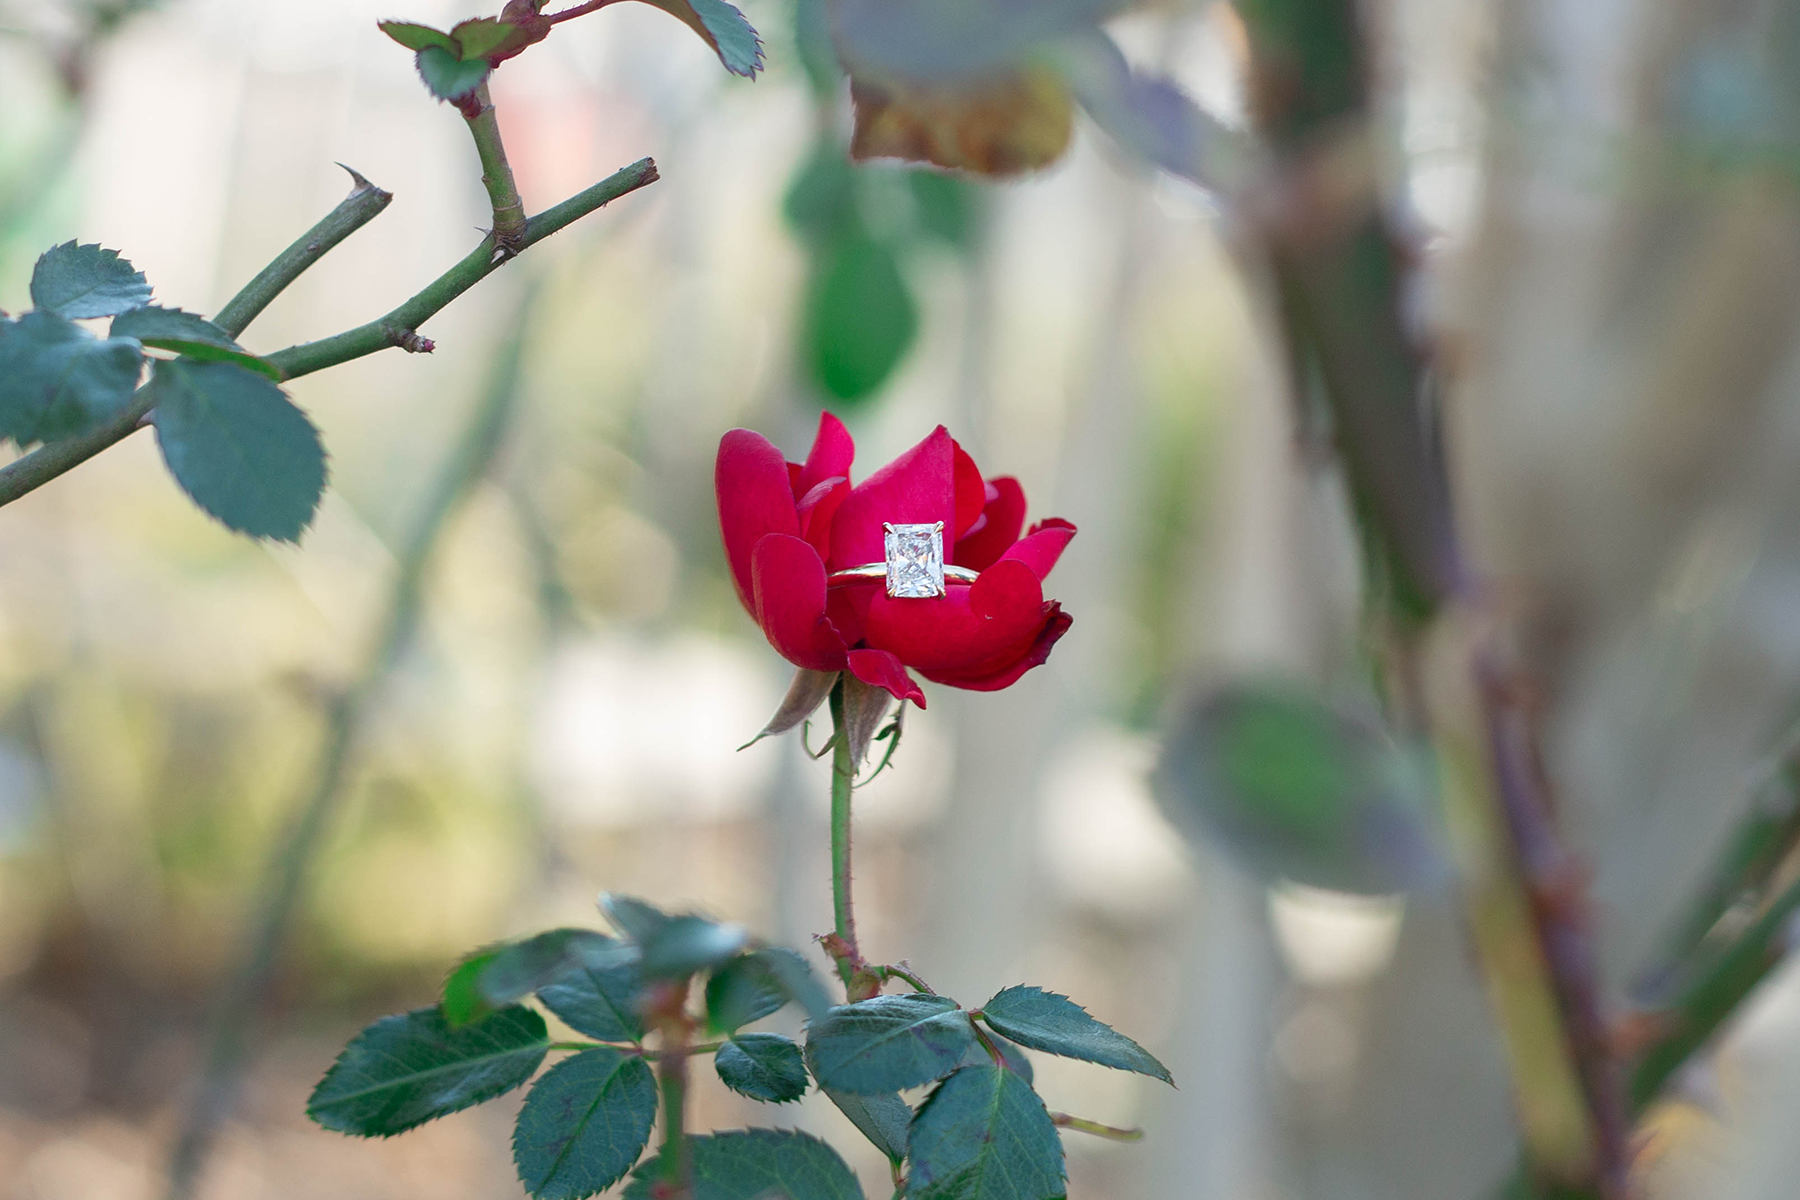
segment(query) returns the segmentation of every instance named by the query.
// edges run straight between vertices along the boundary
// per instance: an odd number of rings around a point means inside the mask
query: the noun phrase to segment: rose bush
[[[855,487],[849,479],[855,444],[840,420],[826,412],[805,463],[790,463],[774,445],[753,430],[735,429],[721,439],[715,479],[723,544],[739,598],[776,650],[800,668],[824,672],[851,671],[859,680],[925,706],[924,694],[907,669],[937,683],[975,690],[1003,689],[1044,661],[1073,619],[1043,595],[1042,583],[1075,533],[1073,524],[1057,518],[1044,519],[1021,536],[1027,508],[1022,487],[1010,476],[985,480],[971,458],[942,427]],[[935,599],[890,598],[881,579],[827,587],[829,573],[884,560],[883,524],[944,522],[944,562],[980,572],[973,584],[946,579],[946,595]]]

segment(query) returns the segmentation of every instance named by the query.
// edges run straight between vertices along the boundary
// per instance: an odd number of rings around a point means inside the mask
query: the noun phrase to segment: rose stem
[[[830,694],[829,702],[834,732],[832,764],[831,829],[833,900],[836,936],[840,944],[835,951],[840,976],[848,989],[861,958],[857,944],[852,896],[851,841],[851,806],[856,766],[853,762],[845,711],[844,686],[841,675]]]
[[[475,88],[466,105],[459,104],[471,132],[482,167],[482,182],[490,198],[493,219],[492,236],[496,253],[503,257],[511,257],[521,248],[527,225],[525,210],[506,155],[488,86],[485,81]]]
[[[691,1196],[689,1151],[684,1134],[685,1100],[687,1088],[691,1025],[685,1011],[688,988],[684,983],[665,985],[665,993],[657,1007],[662,1010],[656,1022],[663,1039],[656,1065],[663,1113],[664,1138],[659,1160],[659,1178],[652,1191],[657,1200],[687,1200]]]

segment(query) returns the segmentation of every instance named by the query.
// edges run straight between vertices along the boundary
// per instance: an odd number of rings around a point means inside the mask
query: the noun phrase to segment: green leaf
[[[687,1137],[693,1183],[691,1200],[863,1200],[864,1194],[853,1171],[829,1145],[805,1133],[755,1129]],[[659,1173],[660,1154],[639,1168],[624,1193],[625,1200],[654,1200]]]
[[[1230,684],[1198,697],[1182,711],[1153,775],[1153,791],[1174,825],[1188,835],[1221,844],[1246,865],[1270,880],[1285,879],[1340,891],[1381,894],[1440,887],[1453,877],[1436,826],[1432,777],[1426,753],[1407,754],[1377,726],[1339,711],[1288,683]]]
[[[882,1151],[896,1166],[907,1156],[909,1125],[914,1112],[896,1092],[856,1095],[821,1086],[821,1090],[876,1148]]]
[[[783,215],[790,227],[803,238],[824,245],[831,244],[851,231],[858,221],[855,172],[836,136],[819,138],[808,157],[796,171],[783,200]]]
[[[718,965],[734,956],[745,947],[749,940],[748,932],[741,926],[717,923],[694,915],[682,915],[669,918],[641,943],[642,953],[641,969],[647,978],[681,978]]]
[[[481,973],[498,955],[498,949],[487,949],[470,953],[447,975],[441,991],[439,1008],[450,1028],[457,1028],[492,1012],[494,1008],[481,995],[478,982]]]
[[[974,245],[980,228],[979,195],[975,186],[964,178],[937,170],[916,169],[907,172],[907,181],[913,202],[916,221],[921,232],[959,251],[969,251]]]
[[[1022,1049],[1009,1040],[990,1031],[986,1038],[999,1052],[1005,1066],[1021,1076],[1029,1083],[1034,1082],[1035,1071],[1032,1062]],[[977,1042],[964,1056],[960,1066],[982,1065],[994,1062],[986,1046]]]
[[[78,434],[127,407],[141,375],[143,358],[139,342],[129,338],[99,340],[82,327],[46,311],[32,311],[15,321],[0,321],[0,437],[9,437],[21,445]]]
[[[456,55],[458,51],[457,42],[447,34],[434,28],[420,24],[396,21],[380,21],[377,26],[393,40],[408,49],[418,52],[430,47],[436,47]]]
[[[578,1200],[610,1187],[634,1167],[647,1144],[657,1112],[657,1084],[643,1058],[603,1047],[581,1052],[556,1065],[531,1087],[517,1119],[512,1148],[519,1177],[528,1192],[539,1200]]]
[[[785,974],[810,973],[805,963],[792,951],[782,948],[771,948],[735,957],[713,972],[708,980],[705,991],[708,1027],[710,1032],[729,1034],[779,1011],[791,998]],[[791,960],[778,966],[777,959]]]
[[[473,955],[446,979],[441,1006],[452,1027],[517,1001],[558,979],[577,966],[604,968],[635,960],[636,949],[592,930],[565,928],[547,932]]]
[[[832,996],[811,967],[799,954],[787,949],[772,947],[756,952],[785,990],[787,995],[804,1010],[809,1020],[820,1018],[833,1006]]]
[[[266,376],[277,383],[281,380],[281,370],[265,359],[244,351],[224,330],[197,314],[154,306],[144,306],[119,315],[111,323],[110,336],[135,338],[145,346],[172,351],[202,361],[230,361]]]
[[[727,1042],[715,1054],[714,1066],[721,1080],[734,1091],[759,1101],[782,1103],[798,1100],[804,1096],[810,1081],[799,1046],[789,1039],[773,1033],[745,1033]]]
[[[1066,1193],[1062,1146],[1054,1123],[1030,1085],[1016,1073],[991,1065],[965,1067],[944,1080],[914,1115],[910,1131],[910,1167],[907,1196],[913,1200],[1060,1200]]]
[[[451,34],[460,48],[460,57],[465,60],[490,59],[496,56],[509,56],[541,39],[541,35],[536,35],[517,25],[494,17],[482,17],[461,22],[452,27]]]
[[[321,1126],[355,1136],[389,1136],[501,1095],[531,1078],[549,1046],[544,1021],[537,1013],[522,1007],[511,1007],[457,1030],[451,1030],[436,1007],[382,1018],[354,1037],[313,1092],[306,1111]]]
[[[178,359],[158,363],[151,384],[156,400],[155,418],[158,442],[170,472],[197,505],[231,529],[256,536],[296,542],[313,517],[326,482],[325,455],[316,429],[273,382],[234,364],[196,362]]]
[[[663,924],[671,919],[670,915],[641,899],[619,893],[605,892],[598,897],[599,908],[612,924],[628,937],[641,945]]]
[[[491,66],[483,59],[459,60],[452,51],[433,45],[420,50],[416,56],[416,64],[419,75],[431,92],[441,100],[455,100],[470,93],[483,82],[491,71]]]
[[[605,1041],[640,1041],[645,1034],[637,1002],[642,976],[635,961],[604,967],[576,966],[537,991],[538,1000],[562,1021],[578,1032]]]
[[[71,241],[47,250],[36,262],[29,289],[35,307],[70,320],[111,316],[148,304],[153,292],[145,277],[115,251],[93,244],[81,244]]]
[[[723,0],[644,0],[685,22],[712,47],[729,72],[752,79],[764,64],[760,38],[740,11]]]
[[[824,248],[815,264],[815,273],[807,299],[804,332],[810,364],[817,382],[830,395],[844,401],[862,400],[880,388],[912,345],[918,329],[918,309],[891,248],[860,232],[853,232]]]
[[[808,1060],[817,1079],[835,1089],[860,1094],[895,1091],[928,1083],[955,1070],[976,1038],[968,1014],[946,997],[924,994],[882,996],[832,1009],[809,1025],[807,1040]]]
[[[1166,1068],[1133,1040],[1090,1016],[1083,1007],[1061,995],[1026,986],[1012,986],[995,995],[981,1010],[982,1020],[1007,1038],[1029,1048],[1154,1077],[1168,1083],[1174,1082]]]

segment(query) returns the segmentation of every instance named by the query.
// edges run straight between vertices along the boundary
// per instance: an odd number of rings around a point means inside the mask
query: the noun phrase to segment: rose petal
[[[1064,520],[1053,518],[1040,523],[1025,537],[1016,542],[1001,556],[1003,560],[1024,561],[1042,581],[1054,567],[1064,549],[1077,532],[1075,526]]]
[[[1005,668],[1028,650],[1041,631],[1046,613],[1039,581],[1027,564],[1002,560],[981,574],[973,586],[952,586],[944,597],[929,599],[889,598],[880,590],[869,599],[863,630],[869,646],[893,651],[907,665],[924,673],[941,672],[978,678]]]
[[[929,679],[935,682],[968,690],[991,691],[1002,689],[1017,681],[1024,673],[1046,661],[1053,647],[1072,624],[1072,617],[1061,610],[1060,605],[1052,601],[1048,606],[1045,624],[1033,644],[1015,661],[998,670],[983,676],[944,674],[920,671]]]
[[[799,525],[786,461],[779,450],[763,436],[745,429],[733,429],[722,437],[715,470],[715,485],[723,543],[738,595],[747,610],[755,613],[751,558],[755,546],[767,533],[798,534]]]
[[[1019,482],[1011,477],[998,477],[986,482],[990,492],[983,513],[983,521],[957,540],[950,562],[980,571],[992,565],[1019,537],[1026,511],[1026,500]]]
[[[883,523],[946,523],[946,544],[955,518],[953,479],[953,442],[941,425],[932,434],[854,488],[838,510],[832,523],[830,563],[836,570],[885,560]]]
[[[922,709],[926,707],[925,695],[920,687],[908,674],[900,659],[889,651],[865,648],[850,651],[847,657],[850,671],[865,683],[885,689],[900,701],[911,699]]]
[[[953,531],[956,538],[971,530],[982,515],[986,502],[986,488],[979,470],[973,460],[960,445],[952,441],[953,453],[953,477],[955,516],[953,524],[947,526],[947,531]],[[954,538],[946,536],[947,552]]]
[[[784,534],[768,534],[757,543],[751,556],[756,617],[770,643],[793,664],[817,671],[842,670],[845,665],[845,643],[826,614],[826,572],[815,549],[800,537]]]
[[[798,503],[799,533],[819,552],[822,562],[828,554],[831,524],[835,513],[851,490],[847,479],[843,477],[831,477],[817,484]]]
[[[797,499],[810,491],[823,481],[835,477],[849,478],[854,455],[854,442],[844,424],[830,412],[822,412],[815,440],[804,464],[800,469],[793,489]]]

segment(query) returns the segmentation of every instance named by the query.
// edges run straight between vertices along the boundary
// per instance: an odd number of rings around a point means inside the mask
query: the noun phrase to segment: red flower
[[[1017,481],[1006,476],[984,481],[973,461],[941,426],[917,445],[855,487],[849,482],[854,443],[841,422],[827,412],[805,463],[789,463],[772,443],[750,430],[733,430],[722,438],[715,475],[723,543],[739,597],[777,651],[799,667],[828,673],[848,669],[859,679],[923,706],[926,700],[907,667],[935,682],[975,690],[998,690],[1043,662],[1073,619],[1043,597],[1041,584],[1076,531],[1071,523],[1055,518],[1040,522],[1021,538],[1026,499]],[[944,561],[980,572],[973,584],[946,580],[946,595],[933,599],[890,598],[879,578],[826,588],[830,572],[884,560],[883,523],[936,523],[944,525]]]

